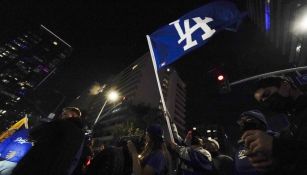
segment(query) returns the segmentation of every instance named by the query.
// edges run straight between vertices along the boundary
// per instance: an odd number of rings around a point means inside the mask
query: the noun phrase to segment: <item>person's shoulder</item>
[[[148,156],[153,157],[164,157],[164,155],[162,151],[160,150],[156,150],[154,151]]]
[[[229,161],[231,161],[232,163],[233,159],[233,158],[227,155],[221,154],[216,157],[222,160]]]
[[[155,173],[156,171],[156,174],[160,174],[166,167],[167,165],[167,161],[165,157],[164,156],[163,152],[160,150],[155,150],[157,151],[153,151],[147,158],[145,162],[144,161],[145,166],[148,166],[152,168]]]
[[[211,158],[211,155],[209,151],[203,148],[199,148],[194,150],[197,151],[206,156],[210,156]]]
[[[166,158],[162,151],[161,150],[157,150],[155,151],[154,151],[148,155],[147,160],[149,162],[153,161],[156,162],[165,162],[163,161],[167,159]]]

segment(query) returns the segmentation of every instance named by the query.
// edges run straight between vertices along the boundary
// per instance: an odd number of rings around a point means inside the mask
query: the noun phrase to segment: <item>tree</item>
[[[112,132],[115,139],[120,138],[124,136],[142,136],[145,132],[146,128],[151,124],[154,123],[158,123],[162,124],[163,122],[163,118],[162,113],[159,109],[155,108],[142,104],[136,105],[128,104],[128,110],[124,112],[127,116],[125,121],[119,124],[115,125],[113,130]]]

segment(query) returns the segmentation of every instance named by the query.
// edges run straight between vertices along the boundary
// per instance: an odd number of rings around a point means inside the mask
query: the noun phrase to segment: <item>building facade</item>
[[[21,117],[35,109],[35,104],[32,103],[33,99],[30,98],[41,85],[46,82],[48,78],[54,74],[59,65],[60,65],[71,55],[72,47],[44,26],[42,24],[41,26],[23,31],[15,31],[8,34],[1,39],[0,46],[0,118],[2,120],[2,129],[6,127],[11,122]]]
[[[260,30],[266,34],[269,39],[274,45],[275,47],[280,49],[283,54],[289,57],[289,63],[295,67],[302,66],[306,65],[307,44],[306,39],[307,31],[302,29],[306,28],[307,23],[306,10],[307,9],[306,2],[302,0],[247,0],[247,7],[251,20],[258,26]]]
[[[99,125],[103,126],[101,133],[110,133],[115,124],[123,123],[127,118],[127,112],[121,112],[129,107],[124,104],[135,105],[142,105],[154,108],[162,109],[158,88],[155,76],[151,59],[149,53],[146,53],[122,71],[106,84],[101,84],[99,88],[94,89],[95,85],[90,88],[79,97],[79,99],[74,101],[73,104],[87,111],[88,120],[91,124],[96,119],[98,114],[106,100],[107,100],[104,94],[110,89],[114,89],[120,93],[121,101],[114,103],[107,103],[100,118]],[[159,71],[159,75],[163,93],[168,111],[171,117],[171,119],[177,126],[179,133],[183,134],[185,131],[185,101],[186,95],[185,84],[174,69],[170,68],[166,68],[166,69]],[[93,93],[94,90],[98,93]],[[118,113],[115,116],[114,113]],[[95,94],[97,95],[90,95]]]

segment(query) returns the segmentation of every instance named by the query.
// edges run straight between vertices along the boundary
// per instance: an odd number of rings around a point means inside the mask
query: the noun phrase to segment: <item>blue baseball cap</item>
[[[146,132],[147,130],[148,134],[152,135],[151,136],[163,139],[164,137],[164,132],[160,124],[152,124],[147,128]]]

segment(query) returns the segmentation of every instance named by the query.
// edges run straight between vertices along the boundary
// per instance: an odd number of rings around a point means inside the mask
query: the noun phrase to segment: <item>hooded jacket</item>
[[[289,131],[290,129],[290,134],[281,134],[281,137],[273,139],[272,156],[276,162],[274,170],[268,174],[290,175],[299,174],[307,174],[307,168],[306,164],[307,160],[307,95],[300,95],[296,100],[292,108],[291,115],[289,116],[290,126]]]

